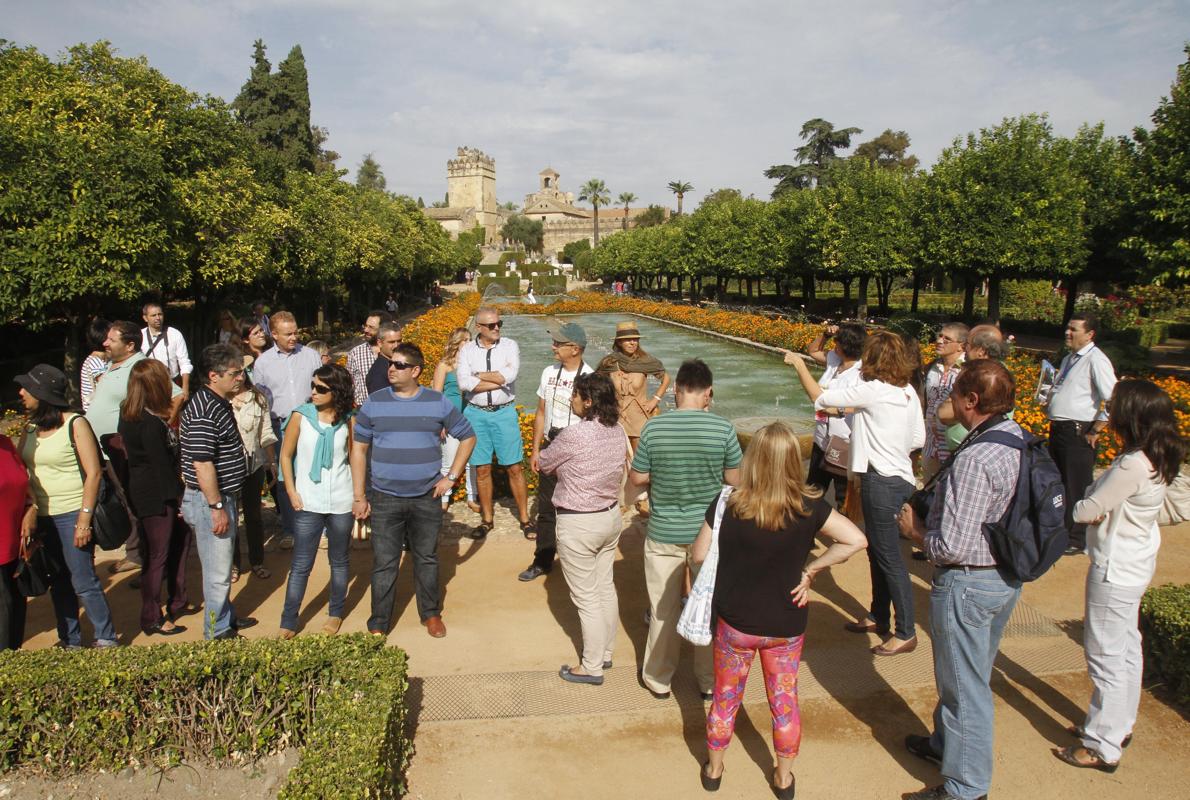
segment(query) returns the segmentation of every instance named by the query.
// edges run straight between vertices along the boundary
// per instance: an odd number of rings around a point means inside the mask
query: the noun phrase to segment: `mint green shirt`
[[[740,466],[742,454],[734,427],[728,420],[707,411],[678,410],[650,419],[643,428],[632,463],[632,470],[650,475],[650,514],[648,526],[648,537],[661,543],[684,545],[692,543],[698,534],[709,504],[718,496],[723,484],[723,471]]]
[[[132,366],[147,357],[137,352],[122,362],[110,364],[107,370],[98,380],[85,416],[98,439],[107,434],[113,434],[117,432],[121,404],[126,396],[129,377]],[[171,382],[172,397],[181,394],[181,389]]]

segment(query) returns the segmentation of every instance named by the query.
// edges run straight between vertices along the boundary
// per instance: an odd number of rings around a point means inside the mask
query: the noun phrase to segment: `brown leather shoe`
[[[442,638],[446,636],[446,628],[440,616],[434,616],[427,619],[424,623],[428,633],[435,638]]]
[[[893,656],[910,653],[916,649],[918,641],[916,636],[906,640],[900,640],[892,637],[882,644],[872,648],[871,652],[878,656]]]

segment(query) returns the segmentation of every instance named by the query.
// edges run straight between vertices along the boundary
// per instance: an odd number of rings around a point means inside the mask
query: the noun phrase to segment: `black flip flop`
[[[480,540],[485,538],[493,529],[493,523],[489,521],[483,521],[467,534],[469,537],[475,540]]]
[[[537,533],[534,521],[530,521],[528,522],[521,522],[520,525],[523,535],[526,540],[535,541],[537,538]]]

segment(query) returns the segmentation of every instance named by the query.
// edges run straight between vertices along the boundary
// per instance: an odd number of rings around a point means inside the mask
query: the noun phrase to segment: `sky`
[[[329,143],[352,178],[365,153],[373,153],[392,190],[431,202],[444,196],[446,162],[461,144],[479,148],[496,160],[498,198],[521,204],[547,165],[561,173],[561,189],[576,192],[589,177],[604,179],[613,199],[623,191],[638,195],[633,205],[675,203],[666,183],[683,179],[696,188],[685,200],[687,211],[712,189],[731,188],[766,199],[774,183],[761,174],[771,164],[793,163],[802,123],[815,117],[862,130],[853,145],[891,128],[909,133],[913,152],[927,167],[954,138],[1026,112],[1047,112],[1057,134],[1072,135],[1082,123],[1103,123],[1108,134],[1126,134],[1145,125],[1172,82],[1190,36],[1190,0],[1028,0],[913,0],[837,3],[801,0],[733,0],[715,3],[662,0],[532,0],[4,0],[0,37],[55,57],[72,44],[108,39],[122,56],[143,56],[167,77],[199,93],[233,99],[250,72],[254,39],[263,38],[274,68],[294,45],[301,45],[309,72],[313,122],[330,130]]]

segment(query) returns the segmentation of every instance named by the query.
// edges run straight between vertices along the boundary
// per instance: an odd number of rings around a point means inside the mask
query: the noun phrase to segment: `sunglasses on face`
[[[413,368],[417,365],[415,365],[402,362],[390,362],[390,368],[400,371]]]
[[[310,386],[312,392],[321,394],[324,393],[330,393],[332,390],[328,386],[318,383],[312,382]]]
[[[502,320],[498,320],[491,323],[476,323],[479,325],[486,328],[493,329],[499,329],[504,324]]]

